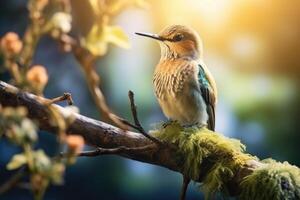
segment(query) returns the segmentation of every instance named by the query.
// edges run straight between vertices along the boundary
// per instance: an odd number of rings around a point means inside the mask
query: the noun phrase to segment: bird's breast
[[[154,74],[153,81],[155,94],[156,94],[158,101],[164,113],[167,117],[171,119],[176,120],[184,124],[190,124],[194,123],[201,122],[205,123],[207,119],[206,112],[206,106],[198,89],[197,76],[197,72],[193,65],[182,65],[177,66],[173,64],[171,67],[167,65],[168,66],[158,66]]]
[[[156,96],[160,99],[164,99],[168,95],[175,97],[179,95],[183,92],[184,87],[190,82],[195,79],[195,72],[193,67],[191,66],[182,64],[182,66],[181,67],[180,63],[172,62],[161,62],[157,67],[154,74],[153,81],[154,89]]]

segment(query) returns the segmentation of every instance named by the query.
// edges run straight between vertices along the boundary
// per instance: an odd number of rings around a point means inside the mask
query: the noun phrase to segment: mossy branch
[[[245,146],[241,144],[238,140],[228,138],[218,133],[210,131],[205,128],[183,128],[178,123],[173,123],[165,127],[152,131],[152,134],[165,143],[165,145],[155,145],[143,135],[138,133],[123,130],[108,124],[78,114],[74,114],[75,120],[68,129],[68,134],[79,134],[84,137],[86,144],[102,149],[101,152],[107,152],[135,160],[165,167],[178,172],[190,178],[196,182],[202,183],[202,187],[208,199],[212,198],[218,192],[230,196],[236,196],[242,199],[300,199],[300,169],[291,165],[286,162],[282,163],[272,161],[259,161],[256,157],[245,153]],[[16,88],[6,83],[0,81],[0,103],[4,106],[26,106],[29,112],[29,117],[38,121],[41,129],[50,131],[55,133],[55,128],[50,122],[45,106],[40,103],[36,98],[41,98],[32,94],[21,92]],[[59,112],[64,113],[67,111],[63,108],[57,105]],[[111,149],[113,148],[118,150],[112,152],[104,149]],[[143,152],[143,146],[148,146],[147,150]],[[96,155],[103,155],[103,153],[95,154]],[[136,150],[131,152],[131,148]]]

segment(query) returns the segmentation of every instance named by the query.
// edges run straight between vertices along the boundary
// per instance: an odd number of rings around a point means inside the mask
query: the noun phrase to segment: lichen
[[[269,159],[261,162],[266,163],[246,177],[244,179],[241,184],[241,192],[238,199],[249,200],[255,199],[258,200],[292,200],[300,199],[300,169],[293,165],[291,165],[287,162],[282,163]]]
[[[177,153],[178,161],[183,163],[183,173],[196,181],[199,179],[201,172],[201,165],[209,165],[210,170],[205,172],[205,176],[203,177],[202,188],[207,199],[213,198],[213,195],[220,191],[221,192],[226,193],[226,184],[234,175],[237,169],[248,161],[256,158],[244,153],[245,147],[239,140],[227,138],[221,134],[211,131],[206,128],[191,127],[187,128],[182,127],[178,122],[168,123],[168,126],[162,126],[156,130],[152,131],[152,134],[163,141],[177,145],[178,149]]]

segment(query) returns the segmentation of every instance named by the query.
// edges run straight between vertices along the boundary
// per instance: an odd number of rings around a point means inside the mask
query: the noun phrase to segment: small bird
[[[215,127],[215,107],[217,99],[217,91],[215,81],[202,59],[203,49],[201,40],[197,32],[188,27],[180,25],[173,25],[165,28],[158,34],[153,34],[137,32],[136,34],[154,39],[159,42],[161,51],[161,57],[159,62],[156,67],[153,78],[155,94],[161,107],[163,112],[168,119],[176,121],[185,126],[190,126],[194,125],[205,126],[214,131]]]
[[[191,126],[195,125],[200,126],[207,126],[209,129],[214,131],[215,127],[215,107],[217,99],[217,93],[216,84],[214,79],[204,63],[202,58],[203,56],[203,49],[201,40],[197,32],[188,27],[180,25],[173,25],[165,28],[158,34],[141,33],[141,32],[136,33],[136,34],[154,39],[159,42],[161,51],[161,57],[159,62],[156,67],[153,78],[155,94],[162,109],[165,116],[171,120],[175,120],[184,126]],[[181,191],[180,199],[184,200],[186,195],[187,188],[190,181],[189,177],[183,175],[183,183]]]

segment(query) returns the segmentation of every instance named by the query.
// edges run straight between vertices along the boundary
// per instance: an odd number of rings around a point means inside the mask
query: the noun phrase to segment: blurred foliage
[[[30,182],[32,191],[34,195],[35,199],[41,199],[46,188],[51,181],[54,184],[61,184],[63,179],[62,178],[65,168],[64,163],[57,160],[51,161],[49,157],[45,154],[43,150],[34,150],[33,145],[38,139],[37,134],[37,130],[36,126],[30,119],[26,117],[28,111],[23,107],[11,108],[13,107],[6,107],[0,109],[0,124],[1,136],[6,137],[12,142],[22,147],[23,152],[18,154],[13,155],[6,168],[9,170],[15,170],[25,166],[30,174]]]
[[[99,27],[99,25],[95,24],[92,28],[87,37],[82,41],[84,46],[91,52],[95,55],[99,56],[104,55],[107,51],[107,43],[111,43],[119,46],[124,48],[128,48],[129,46],[128,40],[127,37],[121,28],[117,26],[109,26]]]
[[[107,43],[112,43],[122,47],[129,47],[126,35],[120,27],[108,24],[112,17],[128,6],[135,5],[142,5],[143,1],[119,1],[91,0],[87,2],[91,7],[93,12],[93,16],[97,19],[92,26],[89,33],[85,36],[79,35],[73,37],[68,34],[72,28],[71,3],[67,0],[29,0],[27,5],[29,18],[30,21],[22,39],[14,32],[7,32],[1,39],[0,47],[4,68],[10,73],[11,81],[22,90],[31,92],[40,96],[43,96],[44,89],[49,80],[46,68],[42,65],[33,65],[33,59],[36,52],[36,48],[43,37],[49,36],[62,45],[62,49],[66,52],[73,50],[75,56],[84,69],[87,76],[88,82],[93,90],[90,90],[95,97],[96,105],[100,104],[100,109],[107,113],[109,112],[103,97],[98,95],[101,92],[98,85],[99,77],[95,71],[90,67],[90,59],[94,60],[96,57],[103,56],[107,51]],[[28,111],[23,108],[14,108],[6,107],[0,110],[1,136],[22,147],[22,153],[14,154],[7,165],[8,170],[22,169],[5,184],[0,189],[2,194],[10,189],[26,175],[29,175],[29,184],[35,200],[42,199],[46,190],[50,183],[59,184],[63,183],[63,176],[66,166],[75,163],[77,154],[81,151],[84,145],[84,139],[78,135],[67,135],[67,129],[74,119],[72,111],[74,107],[65,109],[71,113],[61,114],[57,107],[52,106],[52,103],[56,103],[67,99],[69,104],[73,104],[72,96],[65,93],[63,96],[49,100],[41,98],[36,99],[46,107],[50,118],[50,123],[56,127],[57,140],[60,151],[65,144],[68,148],[64,156],[58,155],[51,158],[42,150],[35,150],[34,144],[38,139],[37,133],[38,129],[38,125],[26,117]],[[80,40],[79,44],[76,42]]]

